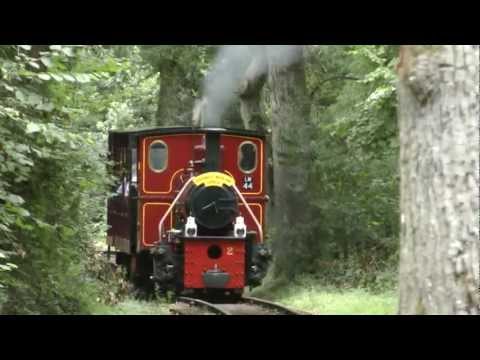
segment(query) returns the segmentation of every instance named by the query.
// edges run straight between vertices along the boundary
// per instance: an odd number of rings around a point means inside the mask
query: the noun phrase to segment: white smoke
[[[269,45],[266,47],[268,54],[269,64],[270,66],[275,65],[273,66],[283,67],[288,66],[293,63],[299,60],[302,55],[302,45]]]
[[[251,45],[223,45],[220,49],[213,64],[204,81],[203,88],[204,103],[203,126],[212,127],[221,127],[222,121],[222,116],[235,97],[249,65],[256,57],[261,56],[262,45],[253,46]],[[300,53],[298,45],[264,45],[268,58],[269,65],[287,66],[295,61]],[[269,69],[265,60],[265,66],[261,66],[259,76],[262,72],[265,73]]]
[[[207,101],[203,122],[205,126],[212,126],[221,127],[221,118],[226,109],[234,98],[237,89],[250,60],[250,53],[247,45],[223,45],[220,49],[213,64],[204,81],[203,94]]]

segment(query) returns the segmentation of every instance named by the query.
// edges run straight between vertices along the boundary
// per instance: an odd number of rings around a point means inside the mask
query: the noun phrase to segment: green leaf
[[[0,224],[0,230],[1,230],[7,233],[11,233],[13,231],[10,229],[6,226],[2,224]]]
[[[28,64],[34,68],[36,69],[40,69],[40,66],[34,61],[29,61]]]
[[[63,78],[68,81],[71,82],[76,82],[75,76],[74,78],[72,75],[67,74],[63,74]]]
[[[43,80],[47,81],[51,79],[50,75],[49,75],[45,73],[42,73],[38,74],[38,77],[42,80]]]
[[[60,45],[51,45],[49,46],[50,50],[54,50],[55,52],[55,50],[59,51],[62,50],[62,46]]]
[[[14,92],[14,88],[11,86],[5,83],[1,83],[1,84],[6,90],[10,92]]]
[[[87,83],[91,80],[89,75],[87,74],[75,74],[76,79],[81,83]]]
[[[41,57],[43,58],[40,58],[40,60],[46,67],[50,67],[52,66],[52,62],[50,58],[45,57]]]
[[[19,47],[27,51],[31,50],[31,45],[18,45]]]
[[[39,132],[41,129],[39,125],[35,123],[31,122],[30,121],[27,125],[26,129],[26,133],[29,134],[37,132]]]
[[[69,57],[73,57],[74,55],[72,49],[69,47],[63,47],[61,51],[67,56]]]
[[[15,90],[15,96],[19,101],[24,102],[26,100],[26,96],[21,90],[17,90],[16,92]]]
[[[20,205],[24,203],[25,202],[23,198],[17,195],[13,194],[8,194],[5,199],[15,205]]]
[[[28,105],[35,106],[42,104],[42,97],[38,94],[23,90],[19,89],[15,92],[15,94],[16,98],[23,103]]]
[[[31,93],[26,100],[26,103],[33,106],[37,106],[42,104],[43,103],[42,96],[39,95],[34,93]]]
[[[56,74],[50,74],[50,75],[55,81],[59,81],[60,82],[64,80],[63,77],[60,76]]]
[[[40,105],[36,107],[38,110],[42,110],[44,111],[51,112],[55,107],[53,103],[48,102]]]

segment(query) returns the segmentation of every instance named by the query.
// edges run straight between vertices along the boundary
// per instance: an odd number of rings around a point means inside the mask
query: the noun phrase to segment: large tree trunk
[[[182,97],[182,91],[184,90],[182,86],[182,80],[185,75],[179,64],[172,60],[164,60],[160,65],[159,88],[160,86],[156,116],[156,122],[157,126],[186,126],[191,125],[193,102],[193,98],[186,96]]]
[[[479,46],[402,46],[399,67],[399,102],[401,198],[400,308],[400,314],[479,314],[479,95]]]
[[[264,113],[261,105],[262,95],[262,91],[266,82],[268,74],[268,63],[265,45],[250,45],[251,61],[246,71],[239,90],[240,112],[244,129],[250,129],[257,130],[267,134],[266,165],[266,172],[268,181],[266,185],[267,194],[273,196],[273,151],[269,131],[268,120]],[[267,211],[266,211],[268,223],[273,222],[272,213],[272,202],[267,202]]]
[[[241,84],[239,93],[240,103],[240,110],[245,130],[246,129],[253,129],[265,132],[267,129],[267,124],[261,108],[261,93],[267,77],[267,60],[264,46],[260,45],[252,45],[249,47],[252,57],[251,62],[247,69],[243,80]]]
[[[309,162],[310,106],[306,86],[302,46],[268,46],[267,51],[269,66],[269,79],[272,91],[271,98],[271,107],[274,185],[274,234],[275,272],[290,275],[294,273],[301,248],[301,244],[307,241],[306,230],[309,224],[308,195],[307,183]]]

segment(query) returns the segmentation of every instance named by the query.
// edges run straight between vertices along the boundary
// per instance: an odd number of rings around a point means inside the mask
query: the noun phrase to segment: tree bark
[[[273,151],[274,195],[274,232],[275,273],[290,275],[294,273],[298,264],[296,255],[301,253],[301,244],[307,241],[307,231],[309,223],[308,196],[307,184],[309,163],[310,105],[306,85],[302,46],[284,46],[280,48],[273,46],[267,46],[267,52],[269,67],[269,81],[272,89],[271,98],[272,141]],[[286,57],[289,61],[285,62]]]
[[[156,116],[156,122],[157,126],[178,126],[182,125],[186,126],[191,125],[193,103],[193,99],[185,95],[182,99],[183,92],[182,79],[185,75],[179,64],[172,60],[165,60],[161,62],[159,69],[160,74],[159,79],[159,93]]]
[[[273,152],[268,121],[261,106],[262,94],[268,75],[268,62],[265,45],[249,45],[251,56],[251,62],[247,68],[239,90],[240,112],[244,128],[261,131],[267,135],[266,162],[266,171],[268,180],[266,187],[267,194],[273,196]],[[272,223],[272,200],[267,203],[266,215],[268,223]]]
[[[400,299],[399,310],[400,314],[479,314],[479,124],[479,46],[402,46],[399,67],[399,100],[401,204]]]
[[[265,132],[267,131],[267,124],[261,108],[261,96],[262,90],[267,78],[267,60],[264,45],[251,45],[250,48],[252,60],[247,69],[239,91],[240,105],[240,110],[245,130],[246,129],[253,129]]]

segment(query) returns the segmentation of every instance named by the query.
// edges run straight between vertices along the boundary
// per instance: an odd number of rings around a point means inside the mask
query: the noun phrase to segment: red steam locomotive
[[[127,132],[110,132],[109,137],[110,160],[114,163],[112,172],[120,180],[115,189],[115,195],[108,200],[108,246],[115,249],[117,263],[125,266],[130,277],[138,287],[150,291],[156,287],[162,291],[173,291],[177,293],[194,293],[198,296],[216,294],[240,296],[246,286],[254,287],[260,284],[266,273],[271,253],[265,245],[265,210],[266,206],[265,136],[255,131],[184,127],[180,128],[160,128]]]

